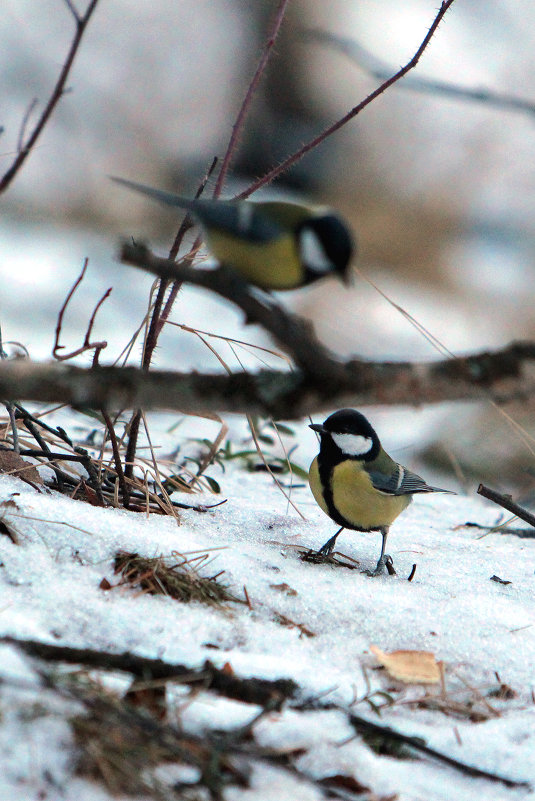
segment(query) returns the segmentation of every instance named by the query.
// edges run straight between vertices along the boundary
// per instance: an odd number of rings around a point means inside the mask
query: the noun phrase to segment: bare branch
[[[429,363],[371,362],[355,359],[343,365],[334,362],[336,379],[329,374],[309,376],[302,372],[284,372],[264,370],[254,374],[189,374],[103,366],[87,369],[59,364],[36,364],[25,360],[0,362],[0,397],[8,399],[18,398],[43,402],[58,402],[100,409],[104,407],[111,410],[121,408],[172,409],[187,412],[232,412],[270,415],[276,419],[299,419],[306,415],[345,405],[361,406],[372,405],[418,405],[448,401],[492,399],[498,403],[535,397],[535,342],[519,342],[497,352],[485,352],[465,357]]]
[[[84,279],[88,264],[88,259],[86,258],[80,274],[67,295],[65,300],[59,312],[56,326],[55,339],[52,354],[57,360],[65,361],[73,358],[89,350],[95,350],[96,354],[108,346],[106,341],[94,342],[90,342],[90,337],[98,310],[111,293],[112,289],[108,289],[97,303],[92,313],[86,332],[83,345],[79,348],[65,355],[58,352],[64,348],[59,343],[65,311],[76,290]]]
[[[513,111],[525,113],[531,116],[535,116],[535,102],[486,89],[470,87],[424,77],[415,77],[411,76],[399,84],[399,88],[437,96],[443,96],[462,101],[479,103],[507,111]],[[339,50],[370,75],[378,80],[385,81],[392,73],[392,68],[365,48],[356,40],[319,29],[303,29],[302,34],[305,38],[315,40]]]
[[[23,150],[24,146],[24,142],[26,134],[26,129],[29,123],[30,118],[34,110],[38,103],[37,98],[33,98],[28,107],[21,122],[20,130],[19,132],[17,148],[17,153],[19,153]]]
[[[65,3],[71,12],[77,24],[80,22],[80,17],[79,13],[72,2],[72,0],[64,0]]]
[[[74,367],[61,369],[53,365],[35,365],[27,361],[0,363],[0,397],[7,399],[17,398],[82,405],[100,409],[136,408],[176,409],[186,412],[230,412],[268,414],[277,419],[292,419],[340,405],[416,405],[457,400],[492,400],[497,403],[530,398],[535,394],[535,342],[518,342],[496,352],[487,352],[430,363],[393,362],[372,362],[357,358],[341,363],[316,339],[311,324],[288,313],[268,295],[263,296],[229,269],[201,270],[156,257],[142,246],[124,245],[122,255],[123,259],[167,279],[185,281],[215,292],[241,308],[249,321],[258,322],[271,333],[292,357],[297,367],[292,373],[264,370],[254,374],[212,375],[188,374],[95,366],[89,371]]]
[[[257,87],[263,74],[282,23],[289,0],[280,0],[272,28],[269,33],[263,52],[256,70],[250,83],[236,119],[215,187],[213,197],[218,198],[221,193],[226,176],[240,136],[242,132],[243,126]]]
[[[208,659],[201,668],[140,656],[131,652],[115,653],[43,643],[35,640],[25,640],[3,636],[0,643],[10,643],[31,656],[53,662],[57,661],[88,666],[98,669],[127,672],[146,680],[148,675],[153,680],[175,678],[186,684],[199,684],[229,698],[234,698],[248,704],[265,704],[275,697],[281,702],[285,699],[292,697],[298,688],[292,679],[284,678],[273,680],[253,678],[242,678],[222,669],[216,668]]]
[[[480,484],[477,490],[477,493],[502,507],[535,528],[535,516],[527,510],[513,501],[512,496],[507,494],[503,494],[489,488],[482,484]]]
[[[169,281],[162,277],[159,283],[155,302],[153,307],[147,332],[144,341],[142,364],[143,369],[147,371],[150,369],[153,354],[161,331],[170,314],[177,295],[182,285],[180,280],[175,279],[164,306],[165,296],[169,286]],[[142,414],[142,409],[135,409],[128,427],[128,441],[125,459],[125,475],[126,479],[132,479]],[[169,253],[169,259],[174,260],[178,253],[184,236],[193,223],[189,214],[183,219]],[[219,161],[216,156],[212,162],[196,193],[196,199],[201,196],[212,173]],[[201,242],[198,235],[186,259],[192,260]],[[128,482],[124,486],[127,490],[123,497],[127,509],[129,505]]]
[[[41,134],[60,99],[65,92],[65,85],[88,23],[97,5],[98,0],[91,0],[84,15],[80,15],[69,0],[65,0],[66,4],[75,18],[76,30],[69,51],[51,95],[34,129],[25,143],[20,142],[20,148],[12,165],[0,180],[0,194],[7,189],[23,165]]]
[[[253,192],[270,183],[296,163],[312,150],[350,121],[379,96],[416,66],[449,8],[455,0],[443,0],[433,22],[419,48],[408,63],[392,76],[385,81],[362,101],[345,115],[269,172],[237,197],[240,198],[247,197]]]
[[[405,734],[386,726],[378,724],[354,714],[349,714],[349,721],[358,733],[371,733],[380,734],[386,738],[409,746],[415,750],[450,766],[466,775],[481,778],[500,783],[512,788],[524,787],[531,787],[528,782],[513,779],[499,774],[486,771],[451,757],[444,753],[428,746],[420,738]]]

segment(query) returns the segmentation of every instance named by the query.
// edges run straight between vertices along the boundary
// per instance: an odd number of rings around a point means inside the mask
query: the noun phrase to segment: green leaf
[[[293,474],[300,478],[304,480],[308,480],[308,471],[305,469],[294,463],[290,462],[290,467]]]
[[[290,427],[286,425],[275,421],[270,422],[270,426],[276,429],[279,433],[291,436],[295,436],[295,430]]]
[[[201,465],[201,460],[194,457],[189,456],[185,456],[187,457],[184,457],[184,463],[187,462],[191,462],[197,466],[199,469]]]
[[[263,434],[257,433],[257,437],[259,441],[263,442],[264,444],[273,445],[274,445],[275,441],[271,436]]]
[[[209,486],[213,493],[217,494],[221,493],[221,489],[219,484],[216,480],[209,476],[205,475],[203,477]]]
[[[173,433],[179,427],[183,424],[185,418],[180,418],[168,428],[166,433],[170,434]]]
[[[251,456],[256,455],[256,450],[245,450],[234,453],[230,458],[233,459],[246,459],[250,457]]]
[[[77,408],[76,411],[92,419],[96,420],[100,423],[103,423],[104,421],[101,413],[88,407]]]

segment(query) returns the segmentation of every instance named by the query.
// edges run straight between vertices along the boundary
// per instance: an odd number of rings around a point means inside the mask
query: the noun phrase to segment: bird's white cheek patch
[[[320,240],[314,231],[305,227],[301,232],[299,238],[299,248],[301,261],[311,270],[320,274],[331,271],[333,266],[327,256]]]
[[[373,439],[359,435],[355,435],[347,433],[332,433],[331,435],[334,442],[343,453],[349,456],[360,456],[369,452],[373,445]]]

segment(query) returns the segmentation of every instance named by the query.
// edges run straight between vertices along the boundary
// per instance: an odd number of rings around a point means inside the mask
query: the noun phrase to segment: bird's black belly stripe
[[[322,490],[323,497],[327,506],[329,515],[337,524],[346,528],[359,531],[369,531],[372,529],[356,526],[340,514],[334,503],[332,484],[332,476],[335,465],[326,463],[327,460],[322,460],[320,452],[318,459],[318,467]]]

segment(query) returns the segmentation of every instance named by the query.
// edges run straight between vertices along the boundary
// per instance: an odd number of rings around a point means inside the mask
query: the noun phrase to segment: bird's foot
[[[332,555],[338,534],[330,538],[317,552],[318,556],[329,557]]]
[[[396,572],[393,563],[392,557],[388,554],[384,554],[378,561],[376,566],[374,570],[366,570],[361,572],[368,576],[372,577],[376,577],[384,574],[385,570],[387,571],[389,575],[396,575]]]
[[[326,542],[317,552],[318,556],[326,557],[330,557],[331,556],[334,549],[334,543],[330,545],[330,542]]]

